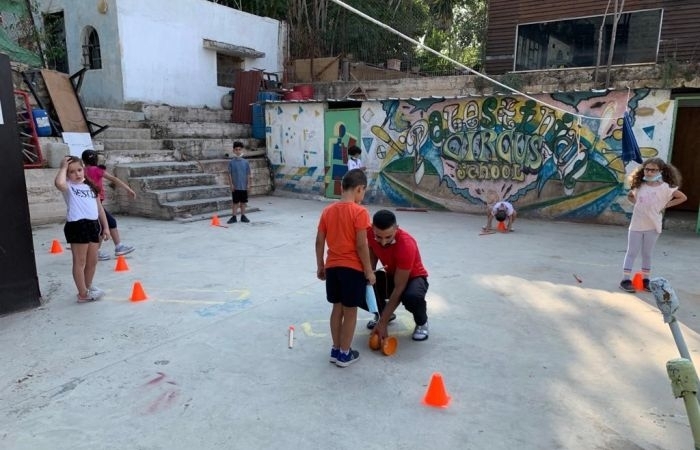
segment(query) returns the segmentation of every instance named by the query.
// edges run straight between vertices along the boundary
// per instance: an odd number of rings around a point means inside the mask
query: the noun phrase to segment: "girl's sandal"
[[[93,302],[97,300],[98,299],[94,297],[89,294],[85,297],[81,297],[78,293],[77,298],[77,303],[84,303]]]

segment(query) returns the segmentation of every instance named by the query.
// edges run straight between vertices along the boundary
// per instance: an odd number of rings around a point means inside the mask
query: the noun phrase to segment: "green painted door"
[[[347,171],[347,150],[350,146],[359,145],[360,137],[360,109],[346,109],[344,110],[330,110],[325,112],[324,121],[325,154],[324,162],[325,170],[325,195],[329,198],[339,198],[341,193],[341,186],[342,178]]]

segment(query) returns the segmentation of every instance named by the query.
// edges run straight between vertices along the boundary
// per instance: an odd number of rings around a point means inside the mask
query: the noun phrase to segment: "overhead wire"
[[[611,117],[602,117],[590,116],[573,112],[546,102],[498,81],[463,64],[445,55],[406,35],[386,24],[347,4],[340,0],[330,0],[339,6],[344,8],[398,36],[431,53],[448,61],[472,74],[480,77],[511,92],[513,95],[518,95],[544,105],[558,111],[569,114],[580,119],[586,119],[603,121],[611,119]]]

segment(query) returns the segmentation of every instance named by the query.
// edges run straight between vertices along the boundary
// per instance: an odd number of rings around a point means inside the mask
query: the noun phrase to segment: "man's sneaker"
[[[119,256],[128,254],[134,251],[136,249],[132,246],[130,246],[123,243],[121,243],[115,247],[115,256]]]
[[[241,218],[241,222],[245,223],[249,223],[250,222],[248,218],[244,215],[242,215]]]
[[[418,341],[423,341],[428,339],[429,335],[429,327],[427,322],[423,325],[417,325],[414,330],[412,337],[413,340]]]
[[[634,293],[635,291],[632,281],[630,279],[626,279],[621,281],[620,286],[621,289],[627,292]]]
[[[651,292],[650,285],[650,281],[648,278],[644,278],[646,279],[643,279],[643,289],[647,292]]]
[[[337,359],[336,366],[341,367],[346,367],[357,361],[359,358],[359,352],[355,350],[350,349],[348,353],[346,354],[341,351],[340,350]]]
[[[110,254],[104,251],[100,250],[98,252],[98,260],[100,261],[104,261],[109,260],[111,259]]]
[[[235,215],[232,215],[230,219],[227,221],[227,225],[228,224],[236,223],[237,221],[237,219]]]
[[[91,286],[88,290],[88,295],[95,298],[95,300],[99,299],[105,295],[105,291],[104,291],[99,288],[95,286]]]
[[[340,353],[340,349],[338,348],[333,348],[332,347],[329,361],[332,363],[336,363],[339,355]]]
[[[375,313],[374,319],[371,319],[367,324],[367,328],[370,329],[374,329],[379,319],[379,314]],[[396,319],[396,314],[392,314],[389,320],[390,323]]]

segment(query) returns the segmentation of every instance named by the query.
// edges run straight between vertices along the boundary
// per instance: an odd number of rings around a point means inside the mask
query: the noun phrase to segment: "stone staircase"
[[[139,111],[87,108],[88,119],[102,125],[109,125],[108,129],[93,138],[97,148],[101,148],[109,171],[129,185],[138,195],[132,200],[125,191],[106,186],[108,200],[104,203],[113,212],[167,220],[228,211],[231,206],[227,169],[234,139],[242,141],[246,147],[245,157],[249,160],[253,174],[253,182],[249,190],[249,196],[269,194],[273,188],[270,170],[263,141],[251,138],[251,125],[230,123],[230,111],[146,105]]]

